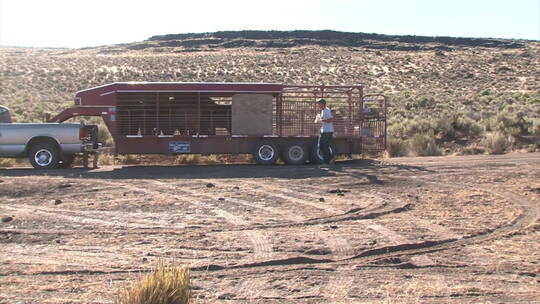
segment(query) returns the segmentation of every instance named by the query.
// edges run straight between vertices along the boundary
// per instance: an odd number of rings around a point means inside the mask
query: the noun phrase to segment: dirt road
[[[393,159],[389,161],[355,160],[338,162],[331,170],[310,166],[279,166],[265,167],[250,165],[197,166],[147,166],[109,167],[88,171],[80,169],[37,171],[28,168],[0,169],[0,266],[0,303],[111,303],[117,289],[153,266],[160,259],[190,265],[196,303],[540,303],[540,153],[498,155]]]

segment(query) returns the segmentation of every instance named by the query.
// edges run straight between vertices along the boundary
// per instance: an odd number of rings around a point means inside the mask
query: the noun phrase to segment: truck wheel
[[[29,160],[33,167],[37,169],[52,169],[57,167],[59,163],[59,154],[58,150],[56,146],[50,143],[38,143],[33,145],[29,151]]]
[[[253,155],[257,164],[266,165],[274,165],[277,160],[279,156],[279,150],[277,145],[273,141],[269,140],[263,140],[257,144],[254,151]]]
[[[324,160],[318,146],[318,142],[319,141],[315,140],[312,145],[311,148],[310,159],[310,163],[315,164],[323,164]],[[333,160],[337,155],[337,149],[334,143],[331,143],[330,147],[331,157]]]
[[[302,142],[294,142],[286,145],[282,153],[282,158],[284,162],[288,165],[300,165],[304,164],[308,157],[308,151],[305,146]]]

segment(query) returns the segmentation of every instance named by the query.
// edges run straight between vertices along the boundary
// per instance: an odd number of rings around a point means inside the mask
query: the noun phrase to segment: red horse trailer
[[[174,83],[128,82],[124,83],[114,83],[77,92],[75,99],[75,107],[67,109],[49,120],[51,122],[62,122],[75,116],[101,116],[115,141],[115,151],[119,154],[253,154],[258,164],[273,164],[280,156],[286,164],[302,164],[309,160],[314,163],[321,163],[322,159],[317,146],[317,137],[321,126],[313,121],[319,112],[316,102],[323,97],[334,114],[334,135],[332,149],[333,154],[359,154],[383,151],[386,147],[386,102],[383,95],[364,95],[362,85],[290,85],[267,83]]]

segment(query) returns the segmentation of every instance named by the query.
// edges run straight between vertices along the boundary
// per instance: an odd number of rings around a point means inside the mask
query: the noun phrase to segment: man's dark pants
[[[324,163],[329,164],[332,158],[331,152],[330,151],[330,147],[331,141],[333,134],[332,132],[325,132],[320,134],[319,139],[319,143],[318,143],[324,162]]]

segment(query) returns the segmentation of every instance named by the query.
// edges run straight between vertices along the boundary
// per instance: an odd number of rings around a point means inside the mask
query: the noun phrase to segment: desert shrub
[[[128,165],[137,164],[141,163],[140,156],[138,155],[119,155],[115,156],[114,154],[106,153],[101,153],[99,156],[98,160],[98,164],[101,165]]]
[[[432,132],[435,128],[435,121],[425,118],[427,119],[407,119],[402,121],[398,123],[391,124],[388,128],[388,132],[389,136],[402,139],[411,137],[415,134]]]
[[[454,127],[459,134],[464,137],[470,138],[474,138],[480,136],[483,131],[483,127],[478,123],[472,119],[467,117],[459,117],[455,120],[454,125]]]
[[[114,145],[114,141],[112,136],[107,127],[102,121],[98,126],[98,141],[103,143],[103,146],[109,147]]]
[[[387,143],[387,148],[386,152],[388,157],[394,157],[405,156],[407,153],[407,146],[405,141],[397,138],[388,138]]]
[[[530,120],[529,133],[534,135],[536,136],[540,136],[540,118],[534,118]]]
[[[177,155],[175,159],[175,164],[197,164],[201,163],[201,156],[197,154],[188,154],[184,155]]]
[[[438,135],[439,138],[447,139],[451,139],[455,138],[456,134],[455,127],[454,129],[453,123],[453,119],[447,117],[443,117],[436,120],[433,130],[434,133]]]
[[[513,145],[514,141],[512,137],[500,132],[496,132],[486,136],[481,143],[485,148],[488,154],[503,154]]]
[[[9,167],[13,167],[16,163],[16,159],[8,158],[0,158],[0,167],[6,168]]]
[[[482,154],[485,152],[485,148],[477,143],[474,143],[464,147],[458,151],[458,155],[469,155]]]
[[[121,158],[123,159],[121,160],[122,164],[138,164],[140,163],[139,158],[137,155],[127,155]]]
[[[531,122],[526,119],[524,114],[520,111],[516,112],[512,112],[512,108],[506,109],[491,119],[489,123],[490,125],[489,129],[507,134],[516,137],[520,135],[528,133],[530,128]]]
[[[120,291],[117,296],[116,303],[119,304],[182,304],[189,303],[191,292],[190,274],[188,267],[170,266],[166,266],[163,262],[159,262],[158,266],[149,274],[135,282],[132,282],[131,286]]]
[[[424,133],[422,134],[417,134],[412,137],[409,141],[409,145],[411,152],[418,156],[433,156],[442,155],[442,150],[436,143],[434,135],[429,133]]]
[[[98,165],[102,166],[103,165],[115,165],[115,159],[114,155],[107,153],[101,153],[99,156],[98,161]]]

